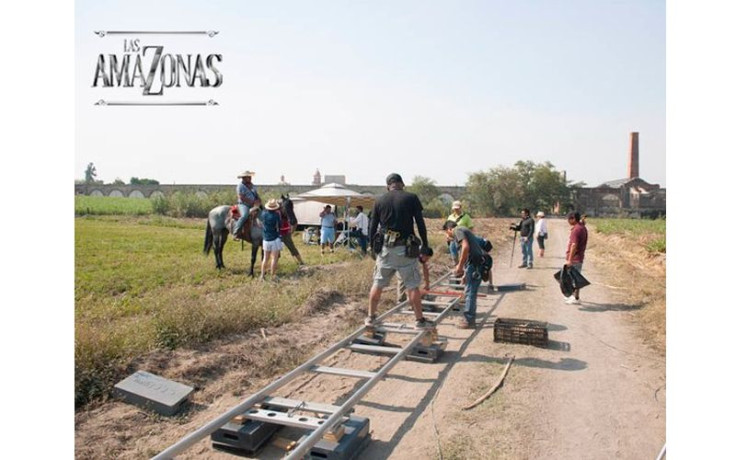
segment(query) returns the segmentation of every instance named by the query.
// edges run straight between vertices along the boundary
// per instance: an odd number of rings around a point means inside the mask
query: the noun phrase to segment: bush
[[[165,215],[169,212],[170,206],[169,200],[165,196],[159,195],[151,199],[153,212],[156,214]]]

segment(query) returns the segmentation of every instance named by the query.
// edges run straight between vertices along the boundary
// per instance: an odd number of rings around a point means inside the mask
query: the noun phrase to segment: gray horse
[[[222,205],[214,208],[209,212],[208,216],[204,246],[204,254],[209,255],[210,250],[214,249],[217,269],[225,268],[222,253],[231,227],[229,222],[233,220],[230,214],[231,205]],[[249,275],[254,278],[254,267],[257,256],[258,249],[262,248],[263,236],[262,227],[258,218],[258,212],[253,212],[248,217],[243,227],[244,239],[251,244],[251,262]],[[290,221],[296,225],[296,218],[293,209],[293,204],[288,195],[281,197],[280,204],[286,211]],[[263,252],[261,249],[261,257],[263,257]]]

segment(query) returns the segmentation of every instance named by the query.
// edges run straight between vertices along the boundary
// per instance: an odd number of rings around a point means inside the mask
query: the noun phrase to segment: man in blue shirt
[[[319,215],[321,219],[320,239],[321,249],[321,254],[324,255],[324,249],[328,244],[331,252],[334,252],[335,231],[335,227],[337,220],[336,216],[332,211],[331,205],[326,205],[323,210]]]
[[[249,214],[250,210],[254,205],[256,200],[260,200],[255,185],[251,182],[252,177],[255,173],[251,171],[246,171],[237,176],[242,179],[236,188],[238,199],[238,209],[240,213],[240,217],[236,223],[233,230],[233,239],[238,240],[238,235]]]

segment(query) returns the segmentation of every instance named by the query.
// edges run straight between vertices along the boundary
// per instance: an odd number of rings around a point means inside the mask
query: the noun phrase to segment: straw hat
[[[255,173],[247,170],[237,176],[239,178],[247,177],[251,177],[255,175]]]
[[[280,207],[276,199],[270,199],[265,206],[266,209],[271,210],[276,210]]]
[[[536,215],[538,217],[542,217],[542,219],[545,215],[544,212],[540,211],[538,211]]]

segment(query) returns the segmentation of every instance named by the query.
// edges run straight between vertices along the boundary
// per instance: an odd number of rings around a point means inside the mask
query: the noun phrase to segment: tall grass
[[[88,217],[75,219],[75,401],[78,406],[106,395],[114,383],[124,376],[126,367],[134,358],[157,348],[174,348],[202,343],[231,334],[298,320],[302,314],[301,306],[321,290],[333,290],[347,295],[366,296],[370,286],[373,261],[342,249],[322,258],[317,245],[307,246],[295,235],[296,244],[308,266],[339,264],[350,264],[343,269],[298,271],[294,260],[286,250],[279,263],[280,281],[262,283],[247,276],[250,265],[250,244],[241,252],[241,245],[231,241],[225,246],[224,257],[227,268],[221,271],[215,269],[214,256],[205,257],[202,252],[205,233],[205,222],[156,216],[144,217]],[[255,270],[259,274],[260,255]]]
[[[593,223],[598,232],[608,235],[619,235],[631,237],[651,253],[666,253],[666,219],[596,219],[587,219]]]
[[[113,197],[93,196],[75,195],[75,215],[79,216],[92,215],[133,215],[137,216],[148,215],[154,211],[150,200],[143,198],[135,198]]]

